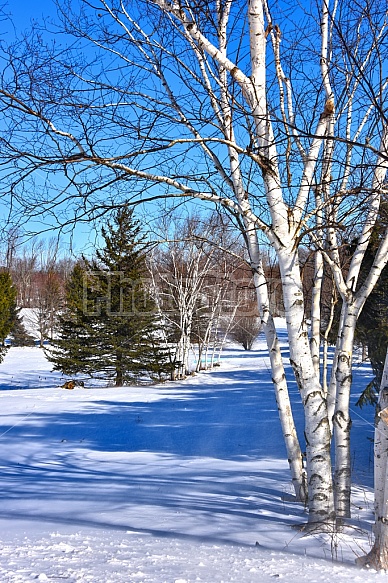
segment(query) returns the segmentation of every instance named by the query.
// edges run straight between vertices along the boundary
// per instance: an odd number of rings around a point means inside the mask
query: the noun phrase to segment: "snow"
[[[307,522],[306,509],[293,501],[290,477],[273,394],[268,356],[261,338],[249,354],[230,344],[225,351],[220,368],[202,373],[183,381],[154,386],[116,388],[87,385],[68,392],[60,387],[64,380],[58,373],[52,373],[41,348],[11,348],[0,368],[0,477],[1,499],[0,528],[0,582],[60,581],[104,583],[161,582],[271,582],[276,579],[305,582],[385,581],[387,574],[360,570],[354,565],[356,557],[367,553],[372,543],[371,526],[373,520],[372,461],[373,408],[352,409],[354,422],[352,436],[354,482],[352,520],[340,535],[306,534],[293,527]],[[354,369],[354,402],[371,377],[370,367],[360,362]],[[290,383],[299,433],[303,436],[302,413],[296,386]],[[287,344],[283,336],[283,352],[287,359]]]
[[[26,332],[36,340],[40,339],[41,335],[39,331],[39,309],[35,308],[22,308],[19,314],[23,322]]]

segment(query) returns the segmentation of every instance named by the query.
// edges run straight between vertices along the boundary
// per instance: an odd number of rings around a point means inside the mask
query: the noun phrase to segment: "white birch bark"
[[[330,436],[325,399],[313,366],[304,316],[304,305],[298,258],[294,243],[298,228],[311,186],[313,175],[326,126],[326,116],[322,115],[318,123],[314,138],[305,160],[303,175],[296,203],[292,211],[284,202],[278,173],[276,147],[271,124],[267,111],[265,91],[265,36],[262,1],[250,2],[249,17],[250,27],[252,73],[252,81],[255,87],[255,100],[253,112],[259,143],[264,150],[268,165],[267,171],[263,171],[263,176],[274,236],[272,242],[276,250],[282,277],[283,292],[290,349],[290,359],[301,393],[305,414],[305,425],[309,516],[309,523],[331,523],[334,519],[334,511],[330,451]]]
[[[290,360],[299,388],[304,408],[305,418],[306,459],[309,507],[309,522],[313,525],[324,523],[331,526],[335,519],[334,510],[333,488],[331,472],[330,445],[330,429],[327,414],[326,399],[315,372],[310,350],[304,311],[303,292],[297,253],[290,248],[286,248],[278,254],[283,286],[283,293],[290,351]]]
[[[284,203],[279,185],[277,173],[269,172],[264,174],[268,203],[271,213],[273,229],[277,239],[272,241],[276,250],[282,277],[283,294],[290,350],[290,359],[301,394],[305,415],[306,455],[309,509],[309,523],[332,523],[334,519],[334,507],[330,452],[330,432],[325,399],[311,354],[305,318],[304,302],[298,254],[294,245],[312,183],[318,157],[322,144],[322,139],[327,131],[329,114],[325,111],[319,119],[310,148],[304,157],[304,168],[296,203],[292,211]],[[272,139],[273,145],[268,148],[270,163],[276,162],[275,146]],[[272,131],[267,131],[267,139],[271,143]]]
[[[314,278],[312,291],[311,308],[311,323],[310,344],[310,348],[315,372],[318,378],[320,378],[320,356],[321,334],[321,303],[322,289],[324,269],[323,256],[320,250],[318,248],[315,252],[314,261]],[[322,218],[320,210],[316,217],[318,237],[322,240]],[[316,195],[318,206],[320,206],[320,197]]]
[[[323,244],[323,212],[324,204],[330,199],[330,187],[332,167],[332,161],[334,142],[331,138],[334,133],[334,96],[330,82],[329,69],[329,64],[330,58],[328,49],[330,32],[329,19],[329,0],[323,0],[322,4],[321,31],[321,58],[320,63],[322,80],[326,98],[325,111],[324,116],[326,120],[326,138],[323,148],[323,160],[320,186],[316,188],[315,197],[316,206],[315,211],[315,216],[318,240]],[[322,253],[318,247],[315,256],[315,274],[312,298],[311,348],[313,361],[316,373],[320,379],[320,356],[321,300],[323,277],[323,269],[324,269]]]
[[[334,410],[334,402],[333,404],[333,408],[331,409],[328,397],[328,364],[329,336],[333,326],[335,311],[335,306],[337,303],[337,292],[334,286],[331,294],[330,305],[330,311],[328,320],[326,328],[323,334],[323,346],[322,369],[322,386],[327,400],[328,414],[329,424],[333,416]]]
[[[368,207],[368,213],[354,254],[350,266],[346,281],[346,292],[342,294],[343,304],[340,322],[339,339],[337,346],[334,370],[336,397],[333,424],[335,443],[335,501],[337,517],[340,520],[350,516],[351,474],[350,437],[351,420],[349,410],[352,379],[352,357],[355,331],[358,317],[380,274],[388,260],[388,233],[386,233],[375,256],[374,263],[363,285],[355,292],[360,273],[362,260],[365,255],[379,212],[383,184],[387,173],[388,165],[384,155],[388,150],[388,130],[384,128],[380,149],[381,153],[377,159]],[[342,276],[337,271],[337,280]],[[341,280],[339,287],[344,284]]]
[[[290,359],[301,393],[305,414],[305,424],[309,517],[309,523],[331,523],[334,519],[334,509],[330,452],[330,435],[325,398],[313,365],[304,315],[304,305],[298,257],[294,245],[298,227],[311,185],[318,155],[326,128],[326,116],[322,115],[317,125],[316,134],[305,160],[303,175],[295,207],[292,212],[284,202],[277,167],[276,145],[267,111],[265,91],[265,34],[262,1],[250,2],[249,17],[250,27],[252,73],[252,82],[255,87],[255,99],[253,112],[259,144],[263,148],[268,164],[267,171],[263,171],[263,176],[268,204],[271,214],[273,231],[276,236],[271,240],[277,252],[282,278],[283,292],[290,349]]]
[[[249,249],[259,311],[269,352],[272,376],[280,421],[284,438],[294,491],[297,499],[305,503],[308,499],[307,477],[303,464],[302,454],[294,422],[282,356],[273,319],[269,305],[268,286],[265,278],[258,247],[256,231],[251,228],[248,232],[250,236]]]
[[[335,412],[333,418],[333,428],[335,443],[335,503],[337,520],[350,517],[351,458],[350,453],[350,436],[351,422],[349,409],[350,399],[350,391],[352,380],[352,368],[354,336],[358,315],[357,307],[352,304],[343,306],[344,313],[340,349],[336,361],[336,395]]]
[[[377,418],[375,430],[374,445],[374,475],[375,505],[374,544],[371,550],[366,556],[362,557],[357,561],[360,565],[380,570],[388,570],[388,349],[387,351],[380,389],[378,405],[380,410]]]
[[[284,367],[274,324],[269,305],[268,285],[265,278],[255,224],[248,216],[247,212],[251,210],[248,197],[244,187],[237,150],[231,146],[228,148],[231,174],[235,193],[243,212],[243,223],[255,288],[258,306],[270,355],[272,377],[281,425],[296,499],[306,502],[307,498],[306,478],[300,446],[294,422]],[[251,63],[252,70],[251,81],[255,91],[248,92],[248,101],[252,108],[256,126],[256,137],[258,144],[266,153],[265,157],[271,167],[273,160],[269,157],[275,155],[268,138],[269,128],[267,119],[265,87],[265,40],[263,6],[261,0],[252,0],[249,11]],[[233,144],[235,139],[232,121],[232,113],[229,105],[226,69],[221,62],[220,77],[222,81],[221,106],[224,122],[225,134]],[[226,20],[220,22],[219,32],[220,54],[226,59]]]

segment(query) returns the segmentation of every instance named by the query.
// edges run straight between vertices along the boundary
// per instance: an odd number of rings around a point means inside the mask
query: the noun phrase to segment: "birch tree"
[[[381,569],[388,570],[388,351],[387,351],[380,389],[379,398],[379,411],[376,422],[374,442],[374,472],[375,494],[375,516],[374,535],[375,539],[373,547],[369,553],[365,556],[360,558],[358,562],[361,566],[365,566],[379,570]]]
[[[194,332],[194,321],[205,293],[205,289],[215,268],[214,257],[215,247],[199,238],[199,231],[205,231],[203,234],[206,241],[206,228],[198,217],[191,216],[184,219],[173,218],[175,225],[163,225],[162,229],[164,233],[168,233],[171,237],[154,256],[150,268],[154,278],[155,291],[159,298],[160,308],[168,327],[171,331],[170,336],[172,341],[176,342],[176,352],[175,357],[177,378],[184,378],[193,370],[190,364],[189,359],[192,354],[192,347]]]
[[[348,516],[350,489],[349,436],[349,398],[354,325],[388,258],[388,236],[383,237],[372,267],[364,281],[359,281],[359,271],[386,187],[387,140],[386,127],[386,5],[378,0],[372,0],[366,8],[344,0],[325,0],[308,14],[295,10],[295,28],[285,5],[271,11],[265,0],[173,0],[141,0],[135,4],[117,0],[97,0],[95,7],[83,0],[59,4],[64,46],[43,44],[41,33],[5,49],[0,96],[4,121],[0,159],[4,189],[11,193],[14,209],[31,214],[45,212],[61,226],[72,220],[86,220],[122,203],[145,203],[163,197],[204,201],[231,215],[243,234],[253,276],[258,308],[270,355],[273,382],[295,490],[300,500],[308,496],[309,524],[332,528],[335,518]],[[273,319],[261,248],[269,244],[279,264],[292,370],[305,408],[306,477],[290,406],[286,378]],[[320,284],[323,262],[330,266],[343,305],[332,377],[327,395],[320,381]],[[307,324],[298,247],[304,243],[316,251],[315,278],[311,336]],[[340,258],[345,234],[359,240],[348,271],[343,271]],[[333,428],[337,442],[334,498],[330,450]]]
[[[168,330],[170,339],[176,342],[176,373],[179,378],[185,378],[190,372],[189,355],[193,356],[193,344],[197,345],[197,361],[195,367],[196,372],[214,362],[216,346],[222,343],[221,338],[226,336],[225,331],[233,319],[236,304],[239,300],[235,283],[235,273],[244,260],[237,254],[238,238],[235,233],[231,236],[229,232],[231,226],[230,221],[222,221],[217,213],[200,214],[192,211],[184,214],[173,211],[158,221],[156,235],[159,245],[154,251],[149,262],[149,268],[153,281],[154,290]]]
[[[386,157],[388,150],[388,139],[387,126],[384,126],[379,155],[373,173],[371,192],[366,195],[365,204],[366,217],[358,238],[357,244],[346,277],[339,268],[337,249],[338,245],[337,241],[332,242],[330,259],[336,284],[342,299],[341,324],[339,330],[335,359],[332,375],[331,389],[332,393],[328,395],[329,407],[334,405],[333,425],[336,447],[335,474],[337,505],[337,513],[340,518],[350,516],[350,488],[351,484],[350,433],[351,421],[349,413],[350,394],[352,375],[352,358],[355,333],[357,321],[366,300],[372,291],[387,261],[388,255],[388,233],[383,238],[374,258],[374,264],[363,282],[358,283],[362,264],[377,218],[388,167]]]

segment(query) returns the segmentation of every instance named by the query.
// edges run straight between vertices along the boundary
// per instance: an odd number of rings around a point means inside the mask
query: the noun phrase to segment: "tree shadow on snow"
[[[15,517],[64,521],[70,514],[75,524],[86,521],[95,526],[119,526],[154,531],[160,536],[162,532],[187,534],[187,522],[195,530],[207,523],[207,530],[225,541],[229,537],[226,528],[236,531],[257,527],[258,518],[266,525],[285,522],[281,501],[289,478],[283,441],[277,416],[277,409],[270,378],[265,370],[254,374],[240,370],[225,372],[219,370],[179,385],[170,384],[174,397],[164,385],[159,400],[147,402],[147,389],[143,400],[116,402],[107,388],[103,393],[96,390],[95,399],[84,404],[82,409],[71,411],[45,412],[44,407],[29,414],[27,418],[12,416],[13,425],[0,424],[3,445],[0,463],[0,494],[3,504],[3,511]],[[167,515],[165,527],[153,528],[156,515]],[[103,513],[111,517],[111,521],[96,519],[96,512],[90,508],[101,508]],[[295,515],[300,517],[301,509],[295,505]]]
[[[95,398],[73,411],[33,411],[26,417],[12,415],[13,425],[1,424],[2,446],[0,464],[0,494],[3,506],[2,517],[93,526],[132,529],[157,536],[198,536],[203,541],[203,532],[208,532],[209,540],[236,541],[245,532],[267,531],[277,524],[305,521],[303,506],[284,502],[285,495],[291,492],[286,456],[270,375],[265,369],[252,372],[238,369],[224,372],[220,369],[180,384],[160,387],[159,400],[147,400],[147,388],[143,399],[130,400],[131,387],[128,387],[128,401],[114,400],[108,390],[95,392]],[[302,411],[297,390],[294,386],[295,414],[299,430],[302,434]]]

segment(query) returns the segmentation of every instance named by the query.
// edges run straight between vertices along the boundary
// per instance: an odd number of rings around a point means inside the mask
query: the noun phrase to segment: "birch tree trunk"
[[[314,280],[312,292],[311,324],[310,345],[314,368],[317,377],[320,378],[320,350],[321,340],[320,342],[321,334],[321,299],[323,275],[323,258],[322,253],[318,250],[315,254],[315,265]]]
[[[274,323],[272,316],[269,316],[264,328],[267,344],[269,349],[275,394],[281,426],[287,452],[287,456],[290,469],[292,482],[296,498],[296,500],[307,504],[309,498],[307,482],[307,475],[303,465],[303,458],[297,434],[293,417],[291,404],[278,340]]]
[[[282,356],[274,322],[272,315],[268,309],[268,289],[265,281],[262,275],[262,266],[253,264],[254,277],[259,309],[261,316],[271,364],[272,378],[282,431],[287,452],[287,457],[291,472],[291,478],[295,493],[296,499],[304,503],[308,501],[308,493],[306,472],[303,466],[303,458],[295,426]]]
[[[258,306],[269,352],[272,376],[279,416],[286,448],[288,461],[290,467],[292,483],[295,491],[296,499],[305,503],[309,500],[306,472],[303,466],[303,459],[294,421],[284,366],[277,334],[269,304],[268,286],[265,277],[258,243],[256,229],[246,221],[247,244],[249,252]]]
[[[374,473],[375,495],[375,516],[374,535],[375,539],[374,544],[371,550],[366,556],[362,557],[357,561],[359,565],[379,570],[388,570],[388,349],[387,351],[380,389],[378,404],[380,411],[377,417],[374,442]]]
[[[235,194],[243,213],[241,222],[249,256],[254,282],[259,313],[261,317],[270,357],[272,377],[281,425],[296,499],[305,503],[307,499],[306,478],[300,446],[294,422],[282,357],[269,304],[268,286],[264,273],[257,233],[257,225],[247,214],[252,212],[248,194],[245,189],[238,152],[231,144],[228,148],[231,178]],[[252,74],[250,79],[244,76],[240,81],[241,88],[253,112],[256,131],[255,136],[259,145],[264,148],[266,164],[270,166],[272,158],[277,156],[270,139],[271,127],[268,121],[266,99],[266,70],[264,17],[262,0],[251,0],[249,14],[250,30],[250,45]],[[227,48],[227,10],[220,19],[219,28],[220,51],[224,62],[220,62],[220,77],[222,81],[221,96],[221,107],[226,137],[234,144],[235,140],[232,112],[229,101],[227,71],[225,64]],[[276,186],[276,196],[279,196],[279,190]],[[281,196],[277,202],[281,203]],[[267,190],[272,187],[267,185]]]
[[[335,443],[335,504],[337,520],[350,517],[351,473],[350,439],[351,421],[349,412],[350,398],[350,390],[352,382],[352,369],[354,337],[358,314],[354,306],[344,304],[344,320],[345,324],[343,328],[340,346],[337,358],[337,363],[335,376],[336,382],[336,397],[335,410],[333,418],[333,427]]]
[[[266,101],[266,57],[263,3],[259,0],[255,0],[250,3],[249,15],[251,60],[252,70],[250,87],[243,84],[242,88],[252,109],[258,143],[262,150],[263,178],[273,226],[273,236],[269,235],[276,250],[282,277],[283,293],[290,350],[290,359],[301,394],[305,413],[305,433],[306,441],[309,524],[331,524],[334,519],[334,504],[331,471],[330,446],[330,433],[328,424],[326,404],[312,361],[305,320],[303,292],[301,282],[298,255],[294,245],[300,211],[304,206],[311,185],[311,181],[321,143],[321,136],[326,128],[325,116],[321,117],[316,132],[317,136],[313,142],[305,161],[304,172],[293,214],[284,202],[277,162],[277,152]]]
[[[328,360],[329,338],[330,333],[332,329],[334,318],[335,306],[337,302],[337,294],[336,289],[334,286],[331,293],[330,302],[330,308],[329,317],[327,322],[326,329],[323,334],[323,346],[322,369],[322,384],[325,396],[327,400],[328,406],[328,412],[329,424],[333,416],[333,414],[330,415],[331,409],[328,399]]]
[[[388,150],[388,127],[384,126],[380,144],[380,148],[373,174],[372,190],[367,199],[367,215],[352,258],[346,280],[340,272],[336,263],[332,264],[334,278],[343,301],[339,327],[339,331],[334,360],[329,399],[329,411],[334,399],[335,389],[335,409],[333,419],[335,446],[335,499],[337,518],[340,521],[350,516],[351,476],[350,435],[351,422],[349,408],[352,379],[352,357],[357,320],[365,303],[388,260],[388,232],[383,238],[376,254],[373,266],[362,285],[357,290],[357,285],[360,275],[362,262],[371,239],[373,229],[377,221],[388,164],[386,157]]]
[[[283,291],[290,351],[290,360],[299,388],[304,408],[305,422],[306,457],[309,517],[309,522],[313,527],[319,524],[324,524],[333,529],[335,518],[330,448],[331,437],[325,397],[315,370],[310,349],[304,309],[302,284],[297,253],[290,248],[286,248],[278,254],[283,286]]]

